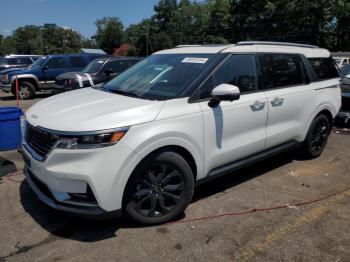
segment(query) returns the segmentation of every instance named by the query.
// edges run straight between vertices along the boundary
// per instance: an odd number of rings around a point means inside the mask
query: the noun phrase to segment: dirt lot
[[[136,227],[121,219],[101,222],[87,221],[51,210],[39,201],[31,191],[23,178],[22,174],[6,178],[0,186],[0,261],[165,261],[350,261],[350,136],[346,131],[338,132],[334,130],[331,135],[326,149],[320,158],[308,161],[301,161],[297,155],[290,153],[208,183],[196,188],[194,200],[184,215],[177,223],[151,227]],[[17,151],[0,152],[0,156],[14,162],[20,170],[24,166]],[[16,104],[11,98],[1,93],[0,98],[1,106]],[[25,109],[37,100],[26,101],[21,104]],[[321,200],[300,206],[298,204],[317,199]],[[259,208],[285,207],[269,210]],[[197,218],[203,218],[202,220],[185,222]],[[246,211],[251,211],[244,214],[238,214]],[[46,96],[42,94],[39,99]]]

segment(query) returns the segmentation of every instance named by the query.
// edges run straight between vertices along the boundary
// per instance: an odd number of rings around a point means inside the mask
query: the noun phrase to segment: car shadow
[[[85,242],[94,242],[112,238],[117,236],[117,231],[122,228],[134,228],[141,227],[123,218],[117,218],[106,220],[90,220],[57,211],[45,205],[38,199],[24,179],[20,186],[20,197],[23,208],[41,227],[49,232],[53,235],[60,238],[65,238]],[[294,159],[292,154],[284,154],[277,157],[262,162],[228,175],[212,180],[210,183],[206,183],[196,187],[192,202],[195,202],[201,199],[206,198],[230,188],[234,187],[238,185],[286,164],[290,162]],[[184,212],[176,220],[185,218]]]
[[[245,182],[255,178],[268,172],[284,165],[298,159],[299,161],[299,158],[295,152],[282,154],[266,160],[257,163],[245,168],[243,168],[231,174],[229,174],[216,178],[212,180],[208,183],[204,183],[199,185],[195,188],[194,195],[192,201],[193,202],[206,198],[234,187]]]
[[[136,227],[129,224],[125,219],[117,218],[106,220],[91,220],[72,215],[71,214],[57,211],[47,206],[38,199],[25,180],[20,185],[20,200],[24,209],[33,219],[39,225],[44,229],[56,237],[70,239],[85,242],[94,242],[116,237],[118,229],[121,228]]]
[[[16,99],[16,97],[14,95],[10,94],[4,94],[6,95],[1,95],[0,97],[0,101],[15,101]],[[38,93],[36,94],[34,99],[40,99],[46,98],[53,95],[53,94],[49,92],[44,92],[46,93]],[[32,100],[33,100],[33,99],[29,99]]]
[[[4,157],[0,156],[0,178],[13,172],[17,171],[17,168],[15,163]]]

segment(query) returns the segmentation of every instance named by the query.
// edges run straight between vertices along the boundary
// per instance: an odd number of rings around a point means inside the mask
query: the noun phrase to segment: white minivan
[[[45,99],[32,106],[26,113],[26,128],[23,142],[24,172],[29,185],[41,200],[53,208],[86,216],[97,216],[122,213],[134,221],[149,225],[162,223],[178,217],[191,201],[195,184],[230,173],[244,166],[291,149],[300,149],[307,158],[318,157],[325,147],[333,119],[337,114],[341,105],[338,71],[328,51],[315,46],[272,42],[241,42],[233,45],[199,46],[183,46],[155,53],[122,73],[106,84],[62,94]]]

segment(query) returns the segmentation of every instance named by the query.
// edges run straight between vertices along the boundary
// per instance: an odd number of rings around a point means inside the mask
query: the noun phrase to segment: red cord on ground
[[[258,212],[268,211],[285,208],[291,207],[290,205],[286,204],[278,206],[263,208],[253,208],[246,211],[225,213],[217,215],[208,216],[191,219],[185,220],[173,221],[166,224],[178,224],[206,220],[224,217],[229,216],[235,216],[248,214]],[[296,207],[305,205],[321,201],[327,199],[345,192],[349,190],[350,190],[350,186],[340,191],[335,192],[319,198],[299,203],[293,205],[293,207]]]

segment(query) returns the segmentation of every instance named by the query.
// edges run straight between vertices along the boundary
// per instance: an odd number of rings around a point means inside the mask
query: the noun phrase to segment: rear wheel
[[[127,185],[124,197],[124,210],[127,216],[135,222],[147,225],[152,225],[166,222],[179,216],[185,209],[192,199],[194,184],[194,178],[190,167],[186,161],[178,154],[174,152],[163,152],[153,155],[151,155],[141,162],[135,170],[130,179]]]
[[[20,82],[19,81],[18,93],[20,99],[30,99],[34,97],[35,95],[35,87],[32,83],[24,81]],[[16,96],[16,88],[14,87],[12,91],[12,94]]]
[[[326,145],[330,131],[330,126],[331,128],[330,122],[327,116],[323,115],[319,115],[312,122],[302,148],[304,156],[307,158],[315,158],[319,156],[320,156]]]

